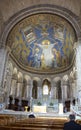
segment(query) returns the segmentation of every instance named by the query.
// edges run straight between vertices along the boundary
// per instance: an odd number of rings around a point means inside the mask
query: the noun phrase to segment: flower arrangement
[[[40,101],[38,103],[37,101],[37,105],[41,106],[42,104]]]

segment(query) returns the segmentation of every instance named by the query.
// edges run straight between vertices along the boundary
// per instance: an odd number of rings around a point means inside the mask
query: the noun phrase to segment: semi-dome
[[[11,51],[11,56],[16,63],[23,69],[31,72],[42,73],[44,73],[48,71],[48,73],[58,73],[67,69],[70,68],[73,62],[74,58],[74,52],[73,47],[76,40],[76,37],[75,32],[72,26],[68,21],[61,17],[54,14],[46,14],[43,13],[39,14],[35,14],[23,19],[14,26],[10,32],[7,39],[7,45],[10,47]]]

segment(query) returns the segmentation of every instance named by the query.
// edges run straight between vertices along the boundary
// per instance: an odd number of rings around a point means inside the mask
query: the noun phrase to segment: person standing
[[[63,130],[81,130],[81,125],[77,123],[76,123],[75,119],[75,115],[74,114],[70,114],[69,117],[69,122],[64,123],[64,127]]]

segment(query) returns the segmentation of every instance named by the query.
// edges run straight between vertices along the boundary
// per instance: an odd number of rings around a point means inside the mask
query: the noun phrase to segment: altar
[[[47,111],[46,110],[46,106],[40,106],[34,105],[33,108],[33,112],[38,113],[46,113]]]
[[[51,113],[49,112],[58,113],[59,111],[59,104],[57,99],[52,99],[42,98],[40,99],[33,99],[32,104],[32,110],[33,112],[44,113],[48,113],[46,112]]]

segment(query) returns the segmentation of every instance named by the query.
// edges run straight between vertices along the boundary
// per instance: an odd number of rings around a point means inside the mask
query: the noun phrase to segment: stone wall
[[[80,0],[76,1],[78,0],[67,0],[69,1],[63,0],[49,0],[51,1],[47,0],[2,0],[4,1],[1,0],[0,3],[2,14],[4,18],[4,21],[8,20],[8,18],[12,16],[14,14],[21,10],[30,6],[41,4],[50,4],[54,5],[52,4],[57,5],[63,7],[64,7],[70,10],[77,15],[81,14],[80,13],[80,5],[81,1]]]
[[[4,31],[4,26],[6,26],[6,21],[8,24],[8,20],[14,15],[20,11],[26,8],[30,8],[28,7],[42,4],[46,4],[57,5],[61,7],[63,7],[69,10],[70,10],[75,14],[80,17],[80,21],[81,19],[81,0],[76,1],[78,0],[49,0],[51,1],[47,0],[0,0],[0,33],[1,33],[3,29]],[[4,68],[6,67],[4,67],[6,59],[6,51],[4,54],[4,50],[0,50],[0,80],[1,82],[2,80],[2,79],[4,72]],[[81,65],[81,61],[80,59],[80,64],[77,65],[77,67]],[[79,78],[78,81],[81,80],[81,79]],[[80,88],[81,88],[79,84],[78,83],[79,87]],[[80,74],[79,72],[78,75],[80,77],[80,76],[79,73]],[[0,82],[0,86],[2,83]],[[81,72],[81,70],[79,71]],[[81,56],[81,53],[80,54]]]
[[[8,19],[21,10],[24,10],[22,9],[27,8],[34,5],[46,4],[57,5],[61,7],[67,8],[67,9],[72,11],[72,12],[78,16],[80,16],[81,1],[81,0],[76,1],[78,0],[49,0],[51,1],[47,0],[0,0],[0,26],[4,26],[3,25],[3,23],[5,23]],[[0,28],[1,31],[1,27]]]

